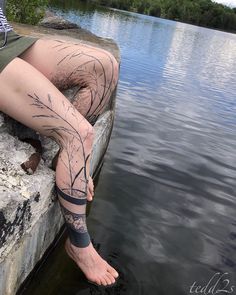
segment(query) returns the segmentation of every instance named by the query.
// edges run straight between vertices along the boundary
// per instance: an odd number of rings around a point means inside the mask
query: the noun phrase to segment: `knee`
[[[116,59],[110,52],[106,51],[105,56],[106,56],[103,60],[102,58],[103,64],[103,66],[108,77],[112,79],[113,80],[111,82],[114,89],[117,84],[119,76],[119,64]]]
[[[94,129],[92,125],[86,120],[87,121],[83,121],[79,123],[79,125],[75,124],[74,126],[72,125],[70,129],[65,130],[63,129],[59,132],[56,133],[54,138],[59,144],[62,148],[64,148],[68,149],[68,147],[72,148],[73,151],[73,147],[77,147],[82,146],[86,151],[90,151],[92,148],[95,135]]]
[[[93,145],[95,134],[95,132],[93,126],[87,121],[85,125],[84,123],[83,130],[82,129],[80,133],[81,133],[81,137],[84,145],[87,149],[91,150]]]
[[[78,133],[75,140],[76,140],[78,145],[81,144],[83,145],[86,150],[91,150],[92,148],[93,143],[94,139],[94,135],[95,135],[93,126],[86,120],[87,121],[82,121],[79,126],[79,129],[77,126],[77,131]],[[71,139],[72,138],[68,139],[71,140]]]

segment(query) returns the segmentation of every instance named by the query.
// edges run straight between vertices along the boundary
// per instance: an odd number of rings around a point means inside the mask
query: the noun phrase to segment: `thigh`
[[[61,138],[70,135],[74,132],[80,132],[81,137],[85,138],[88,132],[87,127],[91,127],[87,121],[63,95],[42,73],[26,62],[19,58],[15,58],[12,62],[7,65],[0,75],[0,110],[27,126],[41,133],[41,134],[55,138],[60,142]]]
[[[81,114],[92,124],[94,124],[98,116],[106,109],[111,97],[111,95],[115,88],[118,80],[119,66],[113,55],[105,50],[82,44],[76,44],[69,42],[59,40],[41,39],[20,56],[21,58],[29,63],[45,75],[58,89],[63,90],[70,88],[75,89],[72,99],[72,103]]]
[[[60,89],[67,89],[67,88],[79,85],[83,87],[94,85],[96,84],[98,80],[103,80],[103,86],[109,88],[109,85],[117,82],[117,77],[113,77],[118,74],[118,65],[113,55],[105,50],[84,44],[80,43],[75,43],[67,41],[46,39],[40,39],[31,47],[21,55],[21,58],[28,62],[45,75],[54,85]],[[111,68],[110,73],[106,70]]]

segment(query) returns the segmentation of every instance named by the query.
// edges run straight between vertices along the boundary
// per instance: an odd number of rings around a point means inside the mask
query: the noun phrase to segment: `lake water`
[[[128,12],[109,9],[92,7],[78,1],[56,1],[52,9],[67,19],[80,25],[98,35],[114,39],[121,49],[121,68],[117,96],[116,118],[110,144],[96,189],[95,199],[90,209],[88,224],[91,234],[98,249],[120,272],[120,279],[117,286],[107,291],[88,285],[76,265],[65,255],[62,242],[35,278],[24,294],[70,295],[92,294],[167,295],[204,294],[236,294],[236,39],[236,35]]]

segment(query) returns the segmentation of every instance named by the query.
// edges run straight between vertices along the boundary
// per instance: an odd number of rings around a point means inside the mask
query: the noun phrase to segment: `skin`
[[[93,181],[91,176],[89,176],[88,188],[87,195],[87,199],[88,201],[92,201],[93,200],[94,192],[94,186]]]
[[[89,174],[91,149],[93,144],[94,134],[93,124],[99,115],[103,112],[118,81],[119,67],[114,57],[107,51],[86,45],[67,42],[58,40],[40,39],[19,57],[10,62],[0,74],[0,110],[22,123],[45,136],[49,136],[59,144],[60,150],[56,167],[56,184],[63,192],[75,198],[93,200],[94,188],[92,179]],[[91,242],[86,247],[82,248],[73,245],[68,237],[65,246],[65,250],[81,269],[90,281],[103,286],[112,284],[118,276],[117,271],[102,258],[96,251]],[[59,200],[66,223],[78,232],[87,232],[86,219],[86,205],[76,205],[67,201],[58,195]],[[72,104],[68,101],[61,91],[79,85]]]

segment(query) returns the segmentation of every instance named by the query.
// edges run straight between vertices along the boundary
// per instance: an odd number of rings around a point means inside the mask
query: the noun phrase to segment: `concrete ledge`
[[[104,49],[112,53],[115,57],[120,64],[120,52],[118,47],[116,43],[112,39],[108,38],[103,38],[95,35],[89,31],[81,28],[77,28],[68,30],[60,30],[42,27],[40,26],[34,26],[22,24],[11,22],[11,24],[14,28],[17,33],[23,35],[29,35],[33,37],[37,37],[58,38],[65,40],[70,40],[75,41],[82,43],[100,48]]]
[[[48,248],[63,225],[64,221],[57,198],[54,191],[55,173],[51,168],[52,160],[58,150],[57,144],[48,138],[40,136],[32,130],[1,114],[0,115],[0,295],[13,295],[30,273]],[[111,40],[106,40],[95,36],[87,32],[80,33],[80,29],[77,29],[68,35],[67,31],[54,32],[52,29],[13,24],[19,34],[24,34],[42,36],[47,35],[51,38],[56,36],[61,39],[68,38],[76,38],[76,42],[82,38],[84,43],[103,48],[111,52],[120,61],[118,46]],[[95,138],[91,160],[91,173],[94,173],[99,166],[107,149],[113,125],[115,100],[115,93],[113,93],[111,102],[104,114],[100,116],[94,126],[95,130]],[[20,165],[28,159],[35,150],[30,144],[21,141],[20,138],[28,137],[40,139],[43,147],[43,151],[42,158],[34,174],[30,175],[23,170]],[[73,94],[73,89],[64,92],[70,101]]]
[[[31,153],[33,148],[29,145],[8,134],[0,134],[0,142],[11,145],[11,151],[8,150],[0,155],[0,171],[4,171],[4,176],[0,174],[0,226],[0,294],[5,295],[10,295],[15,294],[17,290],[29,274],[51,244],[54,238],[59,231],[64,222],[56,196],[54,192],[55,172],[41,162],[33,175],[27,175],[20,167],[20,163],[26,159]],[[102,159],[108,145],[112,128],[114,115],[112,111],[106,111],[97,121],[94,126],[96,135],[91,157],[91,173],[94,173]]]

